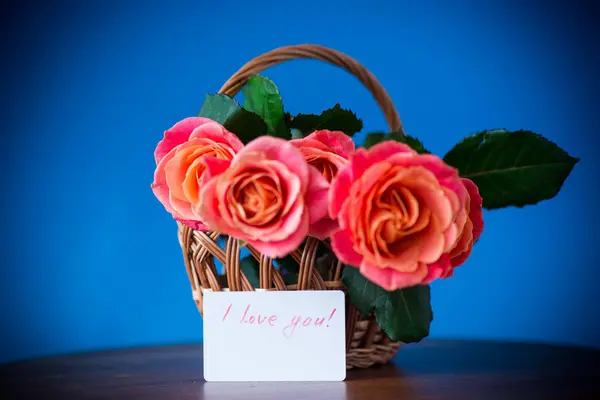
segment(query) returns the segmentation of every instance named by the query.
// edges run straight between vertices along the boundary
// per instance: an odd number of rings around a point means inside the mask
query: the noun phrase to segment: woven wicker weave
[[[178,223],[178,234],[187,272],[192,286],[193,296],[199,311],[202,315],[202,289],[222,290],[215,263],[215,259],[223,264],[227,282],[227,288],[232,291],[251,291],[255,289],[240,268],[240,245],[237,239],[229,237],[225,239],[225,249],[217,244],[218,232],[205,233],[196,231],[185,225]],[[383,111],[391,131],[404,132],[399,116],[388,94],[373,75],[353,58],[334,50],[319,45],[298,45],[278,48],[257,57],[245,65],[224,84],[219,93],[234,96],[245,84],[250,77],[271,66],[293,59],[315,59],[324,61],[342,68],[356,76],[369,90]],[[298,283],[294,285],[286,285],[279,271],[270,259],[262,255],[250,246],[246,246],[254,258],[259,261],[259,277],[260,289],[275,290],[323,290],[332,289],[345,290],[341,280],[342,264],[336,260],[332,261],[327,280],[314,268],[319,241],[308,237],[302,249],[297,250],[291,255],[299,265]],[[378,364],[384,364],[392,359],[400,347],[400,343],[391,341],[381,330],[372,316],[364,320],[357,309],[351,305],[346,296],[346,310],[347,368],[363,368]]]

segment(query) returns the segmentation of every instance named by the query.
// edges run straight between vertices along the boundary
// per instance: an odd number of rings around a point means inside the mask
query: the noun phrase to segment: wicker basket
[[[224,266],[228,289],[234,291],[251,291],[255,289],[240,268],[240,244],[237,239],[229,237],[225,239],[224,249],[217,244],[218,232],[204,233],[178,223],[178,234],[183,253],[186,268],[192,287],[194,299],[201,315],[203,289],[222,290],[215,263],[215,259],[221,262]],[[245,65],[224,84],[219,93],[234,96],[245,84],[249,77],[260,72],[269,67],[293,59],[314,59],[321,60],[342,68],[353,74],[368,88],[383,111],[391,131],[403,131],[399,116],[388,94],[373,75],[353,58],[334,50],[316,45],[295,45],[276,49],[257,57]],[[299,265],[298,283],[294,285],[286,285],[279,271],[270,259],[262,255],[250,246],[246,246],[254,258],[260,262],[259,275],[260,289],[273,290],[345,290],[341,278],[343,265],[335,259],[331,264],[326,282],[315,268],[315,259],[319,242],[313,238],[308,238],[302,249],[296,251],[291,255]],[[347,368],[364,368],[389,362],[397,352],[402,343],[391,341],[381,330],[372,316],[364,320],[355,307],[351,305],[346,296],[346,328]]]

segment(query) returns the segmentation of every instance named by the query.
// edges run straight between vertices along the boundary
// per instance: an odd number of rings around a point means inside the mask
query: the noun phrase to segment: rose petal
[[[283,215],[288,214],[294,205],[298,203],[298,199],[302,194],[303,190],[300,179],[284,164],[278,161],[268,161],[261,163],[261,166],[270,168],[278,177],[283,186],[287,195],[287,199],[281,211]]]
[[[410,157],[418,154],[409,146],[399,142],[389,140],[376,144],[367,151],[359,148],[350,158],[351,162],[353,165],[353,173],[356,178],[360,177],[364,171],[374,164],[386,160],[392,156],[409,158],[409,159],[414,157]]]
[[[202,155],[211,152],[200,140],[184,142],[176,148],[176,154],[165,164],[164,169],[166,176],[166,180],[171,192],[171,196],[181,201],[189,202],[189,200],[186,196],[182,185],[185,179],[186,174],[194,160],[202,156]]]
[[[203,164],[204,168],[200,181],[197,186],[198,186],[199,193],[197,193],[197,201],[191,205],[191,211],[200,218],[200,210],[203,205],[204,199],[201,195],[202,188],[211,180],[227,170],[231,162],[230,160],[225,160],[217,158],[213,156],[203,156],[200,161]],[[186,196],[189,198],[192,196]]]
[[[279,161],[287,167],[291,171],[300,178],[301,187],[308,188],[309,173],[307,164],[301,152],[293,145],[286,140],[269,136],[261,136],[251,141],[237,154],[236,158],[241,158],[250,153],[262,153],[266,159]]]
[[[206,123],[213,122],[212,120],[200,117],[189,117],[178,122],[165,132],[163,139],[158,144],[154,154],[157,165],[172,149],[188,140],[193,130],[200,125]]]
[[[302,214],[302,219],[295,232],[284,240],[278,241],[267,241],[269,242],[258,240],[248,239],[247,242],[264,255],[270,258],[279,258],[284,257],[293,251],[297,249],[307,236],[309,227],[309,217],[306,209]]]
[[[293,236],[303,222],[304,218],[308,218],[308,212],[303,201],[300,201],[294,205],[288,214],[284,216],[271,227],[256,227],[243,224],[239,224],[238,229],[250,240],[260,240],[264,242],[274,242],[283,241],[292,236]]]
[[[450,197],[451,193],[447,193],[441,188],[434,175],[429,171],[421,167],[411,167],[405,169],[407,177],[402,181],[404,186],[417,195],[438,219],[442,230],[445,230],[453,221],[455,214]]]
[[[351,137],[340,131],[319,130],[312,133],[305,138],[308,139],[314,139],[319,141],[323,143],[333,150],[337,154],[344,156],[346,159],[355,149],[355,145]]]
[[[351,154],[349,159],[352,170],[352,177],[355,179],[360,179],[365,170],[371,166],[374,162],[370,158],[366,150],[362,148],[358,148],[353,154]]]
[[[203,174],[203,178],[207,181],[219,175],[227,170],[231,164],[231,160],[225,160],[217,158],[213,156],[206,156],[202,158],[202,162],[205,166],[205,170]]]
[[[471,242],[467,248],[466,250],[455,256],[451,258],[451,264],[454,268],[459,266],[463,264],[468,259],[472,252],[473,242]]]
[[[342,156],[332,152],[330,149],[321,149],[317,146],[323,146],[325,145],[315,141],[315,146],[309,146],[306,141],[304,141],[298,145],[296,145],[303,155],[306,161],[310,164],[316,166],[316,164],[322,164],[327,163],[339,170],[348,164],[348,160]]]
[[[444,243],[443,247],[443,251],[446,252],[450,251],[456,244],[459,238],[459,230],[457,224],[452,224],[444,231],[443,235]],[[464,228],[464,223],[463,226]]]
[[[328,196],[330,184],[327,181],[319,172],[315,167],[309,167],[309,183],[308,190],[306,194],[306,204],[309,209],[310,217],[310,224],[313,224],[328,216]]]
[[[464,189],[467,193],[467,197],[465,207],[463,214],[468,212],[464,226],[456,244],[449,253],[452,267],[455,268],[463,264],[468,259],[472,252],[473,245],[479,238],[482,232],[483,228],[482,201],[481,196],[479,195],[477,186],[471,181],[463,177],[461,180]],[[452,276],[452,273],[447,273],[446,277]]]
[[[189,202],[180,199],[173,195],[173,190],[169,194],[169,200],[172,206],[174,211],[174,215],[178,215],[180,219],[187,220],[196,220],[200,217],[193,211],[192,206]]]
[[[154,193],[157,198],[163,205],[168,212],[172,214],[177,218],[182,216],[176,214],[175,210],[173,208],[169,199],[170,197],[170,191],[166,181],[166,176],[164,166],[176,155],[176,149],[174,148],[165,156],[160,160],[159,164],[155,170],[154,181],[151,186]]]
[[[353,247],[353,241],[350,232],[347,230],[338,230],[331,235],[331,246],[333,251],[339,260],[346,264],[349,264],[357,267],[361,264],[363,260],[363,256],[356,252]]]
[[[209,226],[214,230],[221,232],[224,232],[224,227],[225,229],[218,204],[219,203],[216,195],[216,191],[218,180],[214,179],[208,182],[201,190],[200,195],[203,200],[202,205],[197,211],[201,218],[207,226]]]
[[[421,284],[423,280],[427,275],[428,271],[426,264],[419,264],[417,271],[410,273],[401,272],[391,269],[382,269],[364,262],[360,267],[361,274],[374,283],[388,291],[393,291]]]
[[[440,183],[445,186],[453,183],[455,184],[459,184],[459,179],[458,170],[448,165],[438,156],[430,154],[415,154],[411,157],[407,157],[408,154],[398,153],[389,157],[388,161],[394,165],[407,167],[412,166],[417,166],[428,170],[435,175],[435,176]]]
[[[484,224],[482,206],[482,198],[479,193],[478,188],[472,181],[466,178],[460,178],[465,187],[470,197],[470,201],[469,218],[473,224],[473,241],[476,242],[479,238],[484,228]]]
[[[230,132],[221,125],[214,121],[208,120],[209,122],[203,124],[195,128],[191,134],[189,139],[204,138],[212,140],[215,142],[225,144],[234,149],[232,155],[238,152],[243,148],[243,144],[236,135]]]
[[[324,240],[330,237],[332,233],[338,229],[339,227],[337,220],[334,220],[328,217],[325,217],[310,226],[309,235],[314,237],[320,240]]]
[[[419,266],[419,257],[421,250],[417,241],[411,238],[406,238],[393,246],[392,245],[390,250],[391,256],[383,258],[366,256],[374,252],[370,249],[364,248],[365,256],[365,260],[372,264],[377,265],[382,268],[386,268],[407,273],[411,273],[417,270]]]
[[[202,162],[203,157],[197,157],[190,165],[185,174],[184,180],[181,184],[185,198],[192,204],[198,203],[200,199],[199,196],[200,187],[198,177],[204,176],[205,165]]]
[[[349,194],[353,179],[352,170],[352,166],[348,166],[341,169],[331,183],[328,195],[329,203],[329,216],[334,219],[337,218],[344,202],[349,201]]]
[[[299,149],[306,148],[310,148],[319,150],[323,152],[332,152],[332,149],[326,144],[316,139],[307,137],[303,138],[290,140],[289,143],[293,145]]]
[[[444,254],[441,258],[434,263],[428,265],[428,271],[427,275],[423,280],[423,284],[428,284],[437,279],[446,275],[448,271],[452,269],[448,255]]]
[[[200,221],[195,221],[187,220],[175,219],[178,221],[184,224],[197,231],[206,232],[210,230],[204,223]]]

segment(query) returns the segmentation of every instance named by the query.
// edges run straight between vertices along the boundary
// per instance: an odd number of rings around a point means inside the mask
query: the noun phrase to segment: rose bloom
[[[207,224],[219,231],[246,242],[268,257],[282,257],[297,249],[308,234],[325,239],[331,232],[323,229],[319,221],[327,217],[328,183],[318,170],[308,165],[300,151],[289,142],[278,138],[263,136],[248,143],[236,156],[232,161],[206,157],[203,161],[206,165],[210,180],[199,195],[204,199],[202,206],[196,210]]]
[[[205,165],[200,161],[207,156],[211,156],[225,160],[231,160],[234,156],[243,146],[242,142],[232,133],[216,122],[206,118],[196,117],[191,117],[182,120],[164,133],[164,137],[158,144],[155,151],[155,160],[157,164],[154,176],[154,181],[151,186],[155,195],[165,208],[177,220],[191,227],[196,230],[205,231],[209,230],[196,210],[202,199],[199,194],[204,181]]]
[[[329,208],[330,216],[338,219],[341,228],[332,235],[332,248],[342,262],[358,267],[363,275],[376,284],[389,291],[421,284],[426,284],[440,277],[451,276],[453,266],[466,259],[475,236],[473,227],[482,228],[483,224],[479,224],[477,208],[481,206],[481,200],[472,188],[468,191],[457,170],[447,165],[439,157],[432,155],[420,155],[407,145],[393,141],[386,141],[373,146],[370,150],[358,149],[350,158],[350,164],[339,172],[331,187]],[[470,200],[470,193],[477,197]]]
[[[303,138],[291,140],[290,143],[297,147],[303,155],[308,164],[316,168],[325,178],[330,183],[337,174],[338,171],[347,165],[349,155],[353,153],[355,149],[355,144],[349,136],[340,131],[318,130]],[[332,231],[338,228],[338,224],[336,220],[327,217],[320,221],[320,229],[324,231]]]

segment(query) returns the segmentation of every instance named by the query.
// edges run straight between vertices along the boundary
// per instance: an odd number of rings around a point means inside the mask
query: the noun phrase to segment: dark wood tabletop
[[[392,364],[360,370],[350,370],[345,382],[310,383],[205,383],[202,377],[202,345],[171,346],[107,351],[49,358],[7,364],[0,367],[1,399],[164,399],[175,400],[198,399],[300,399],[304,400],[327,399],[411,400],[416,399],[508,399],[600,399],[600,350],[519,343],[429,340],[401,348]]]

